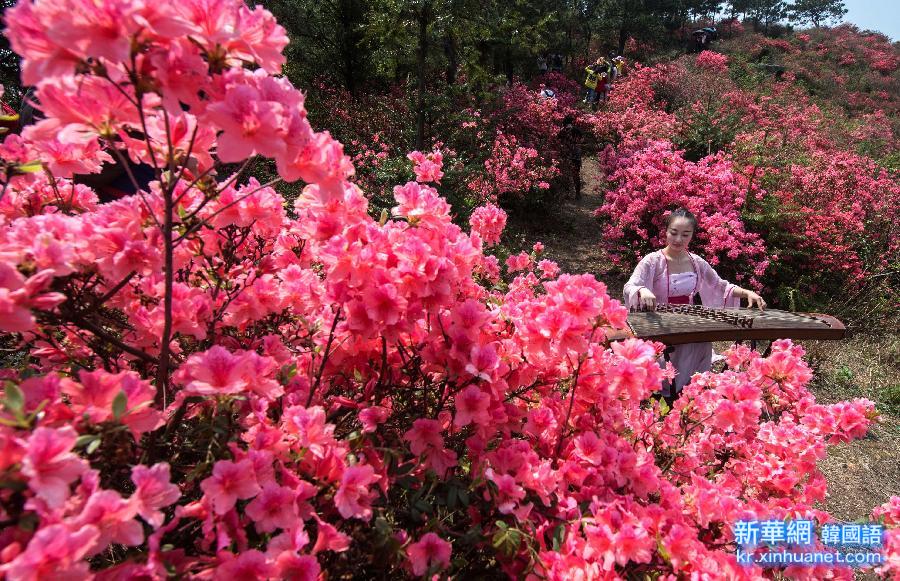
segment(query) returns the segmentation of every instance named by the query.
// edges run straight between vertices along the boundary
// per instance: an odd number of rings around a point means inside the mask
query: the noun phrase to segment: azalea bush
[[[685,160],[682,150],[674,150],[670,142],[662,140],[648,143],[645,148],[620,160],[608,179],[619,186],[606,192],[603,205],[595,211],[604,221],[604,245],[614,259],[627,269],[629,264],[634,264],[644,255],[665,245],[665,222],[667,212],[676,207],[686,207],[697,216],[701,227],[696,235],[692,250],[707,258],[723,275],[756,288],[761,288],[761,280],[769,263],[765,245],[760,236],[745,229],[740,211],[752,186],[723,154],[705,157],[698,163]]]
[[[561,275],[555,263],[540,259],[541,245],[501,262],[486,252],[500,237],[506,216],[496,205],[474,211],[469,232],[451,222],[451,207],[428,182],[441,180],[443,157],[432,151],[409,154],[418,180],[395,186],[392,209],[373,218],[341,143],[308,122],[302,93],[279,75],[287,36],[266,10],[239,2],[59,3],[41,0],[19,4],[8,12],[8,36],[22,59],[23,82],[34,85],[45,119],[3,142],[0,227],[0,329],[5,346],[0,419],[0,571],[7,579],[176,577],[230,579],[501,575],[560,579],[692,574],[723,578],[766,578],[770,572],[737,564],[732,526],[737,519],[832,518],[812,506],[825,495],[825,480],[815,466],[830,445],[863,436],[877,415],[867,399],[820,406],[805,388],[811,377],[800,347],[779,340],[766,358],[739,346],[728,353],[729,371],[698,375],[671,411],[649,397],[672,371],[657,364],[663,345],[637,340],[612,341],[625,324],[626,311],[592,275]],[[134,194],[106,204],[72,178],[130,160],[150,167],[154,177]],[[885,574],[898,571],[899,520],[894,499],[873,515],[887,526]],[[274,162],[278,177],[264,184],[247,175],[256,159]],[[278,192],[283,182],[301,182],[303,191],[290,203]],[[788,571],[799,578],[819,578],[828,572],[821,567]],[[848,569],[834,569],[834,578],[853,578]]]

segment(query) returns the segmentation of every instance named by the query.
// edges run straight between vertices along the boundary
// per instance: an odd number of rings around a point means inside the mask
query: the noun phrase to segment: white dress
[[[664,381],[662,391],[664,396],[670,396],[681,392],[684,386],[689,383],[692,374],[710,371],[713,351],[711,342],[675,345],[670,354],[669,359],[675,368],[677,373],[674,382],[675,393],[672,393],[669,383]],[[692,294],[696,287],[697,275],[693,271],[681,273],[671,274],[669,278],[669,296],[674,297]],[[665,360],[661,357],[660,363],[664,368]]]

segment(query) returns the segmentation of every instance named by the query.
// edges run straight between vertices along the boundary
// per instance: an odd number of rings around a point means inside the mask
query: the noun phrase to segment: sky
[[[863,30],[867,29],[877,31],[885,34],[893,41],[900,41],[900,3],[896,0],[843,0],[848,11],[843,20],[854,24]]]

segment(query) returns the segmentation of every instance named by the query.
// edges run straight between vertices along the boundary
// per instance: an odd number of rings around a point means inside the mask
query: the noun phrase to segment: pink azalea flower
[[[522,252],[516,255],[512,255],[507,258],[506,265],[510,273],[528,269],[531,265],[531,258],[526,252]]]
[[[286,432],[295,436],[300,447],[308,448],[315,457],[324,457],[326,448],[334,442],[334,425],[326,424],[325,413],[321,407],[317,406],[306,408],[299,406],[292,406],[285,409],[282,419],[283,428]]]
[[[334,501],[339,513],[345,518],[358,518],[368,521],[372,517],[371,502],[374,494],[369,491],[369,486],[380,479],[371,465],[356,465],[346,468],[342,477],[340,486],[335,494]]]
[[[34,430],[26,441],[19,440],[28,450],[22,461],[22,472],[28,479],[28,484],[38,497],[44,500],[50,507],[60,507],[70,495],[69,485],[88,469],[87,463],[71,452],[77,438],[75,430],[69,426],[57,429],[40,427]]]
[[[456,453],[444,448],[444,441],[441,434],[442,430],[441,425],[437,420],[419,419],[413,423],[413,427],[404,434],[403,438],[410,443],[410,450],[417,456],[424,455],[428,465],[440,475],[444,475],[448,469],[456,465],[457,459]]]
[[[470,385],[457,394],[455,398],[456,415],[454,419],[454,425],[461,427],[473,422],[480,426],[486,426],[490,421],[491,417],[488,411],[490,403],[490,396],[475,385]]]
[[[99,490],[90,495],[82,512],[76,520],[79,526],[90,525],[96,526],[100,534],[95,543],[88,552],[88,556],[93,556],[105,550],[111,542],[128,546],[138,546],[144,542],[144,534],[142,525],[134,518],[137,513],[137,508],[134,503],[121,497],[117,492],[109,490]]]
[[[402,186],[395,186],[393,193],[399,205],[392,209],[392,215],[405,217],[413,225],[421,223],[427,225],[438,226],[449,220],[450,212],[450,206],[438,193],[435,189],[428,186],[423,186],[415,182],[409,182]]]
[[[193,354],[181,367],[176,374],[176,379],[186,384],[183,393],[193,395],[224,395],[241,393],[247,389],[249,384],[248,369],[248,363],[245,358],[232,353],[223,347],[216,345],[207,351]]]
[[[500,242],[501,236],[506,224],[507,214],[500,208],[492,204],[477,207],[472,213],[469,222],[473,233],[477,233],[487,246],[491,246]]]
[[[86,415],[91,422],[99,423],[113,418],[112,402],[121,391],[126,395],[126,410],[120,419],[122,423],[130,427],[136,439],[143,433],[157,428],[163,423],[162,414],[153,407],[155,391],[148,381],[142,380],[137,373],[126,371],[114,374],[101,370],[92,372],[80,371],[79,382],[66,382],[63,392],[68,395],[70,403],[78,416]]]
[[[297,522],[298,516],[295,503],[296,493],[289,488],[270,483],[266,485],[253,501],[248,504],[245,510],[246,514],[254,521],[256,529],[261,533],[272,532],[277,528],[288,529]]]
[[[442,448],[444,442],[441,434],[442,430],[440,425],[436,420],[426,419],[418,419],[413,422],[413,427],[404,434],[404,439],[410,442],[410,449],[414,455],[420,455],[430,448]]]
[[[260,488],[256,480],[252,465],[248,459],[237,463],[221,460],[214,465],[212,475],[201,482],[201,488],[211,503],[216,514],[224,514],[233,508],[237,500],[250,498],[260,493]]]
[[[494,371],[499,366],[499,358],[497,354],[496,349],[492,344],[485,345],[475,345],[471,348],[469,361],[465,367],[465,371],[470,374],[486,381],[490,380]]]
[[[311,552],[314,554],[326,550],[337,552],[342,552],[347,550],[350,545],[350,538],[346,535],[340,532],[332,525],[317,518],[318,534],[315,544]]]
[[[377,430],[377,426],[385,422],[389,416],[390,412],[388,409],[382,406],[373,406],[360,410],[358,416],[363,427],[362,431],[365,433],[372,433]]]
[[[432,182],[439,183],[444,174],[441,170],[442,168],[442,153],[439,151],[434,151],[428,154],[424,154],[419,151],[413,151],[407,155],[407,158],[414,162],[414,171],[416,175],[416,181],[421,183]]]
[[[100,536],[97,526],[88,525],[72,531],[64,524],[53,524],[39,529],[28,544],[27,548],[5,567],[6,577],[9,581],[38,581],[49,578],[87,579],[90,575],[89,564],[84,558]]]
[[[550,260],[545,259],[538,262],[538,267],[541,271],[543,279],[553,279],[560,275],[560,269],[557,263]]]
[[[711,71],[721,73],[727,71],[728,61],[728,57],[725,55],[711,51],[703,50],[696,58],[695,64],[699,67]]]
[[[594,465],[602,465],[604,456],[604,449],[606,446],[597,436],[595,432],[585,432],[575,438],[575,448],[578,457]]]
[[[28,302],[28,296],[24,288],[25,278],[12,266],[4,262],[0,262],[0,331],[13,333],[27,331],[34,327],[35,320],[31,314]]]
[[[231,553],[222,553],[222,563],[215,569],[214,581],[229,581],[236,580],[247,581],[272,578],[275,569],[264,554],[257,550],[251,549],[240,552],[235,556]]]
[[[368,288],[363,292],[363,300],[368,316],[372,321],[386,325],[393,325],[397,323],[406,307],[407,303],[393,284],[386,283]]]
[[[289,579],[292,581],[316,581],[319,577],[321,570],[320,566],[316,558],[310,555],[299,555],[287,551],[280,554],[275,561],[276,576],[281,579]]]
[[[131,498],[135,505],[138,514],[154,527],[159,527],[163,524],[164,516],[161,509],[177,502],[181,495],[179,488],[170,482],[170,468],[167,463],[163,462],[150,467],[139,465],[132,467],[131,476],[136,488]]]
[[[447,568],[450,564],[450,558],[452,549],[450,543],[442,539],[434,533],[427,533],[422,536],[418,542],[410,544],[407,548],[406,552],[411,564],[413,574],[417,576],[422,576],[432,567],[436,567],[438,571]]]

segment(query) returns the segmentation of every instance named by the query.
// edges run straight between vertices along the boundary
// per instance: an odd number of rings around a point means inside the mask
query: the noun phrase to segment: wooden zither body
[[[628,316],[628,329],[615,332],[611,339],[619,340],[631,337],[658,341],[668,345],[718,341],[773,340],[782,338],[832,340],[844,338],[846,331],[844,325],[837,319],[828,315],[812,313],[795,313],[772,309],[765,310],[742,308],[711,308],[698,305],[665,305],[657,305],[654,311],[632,311]]]

